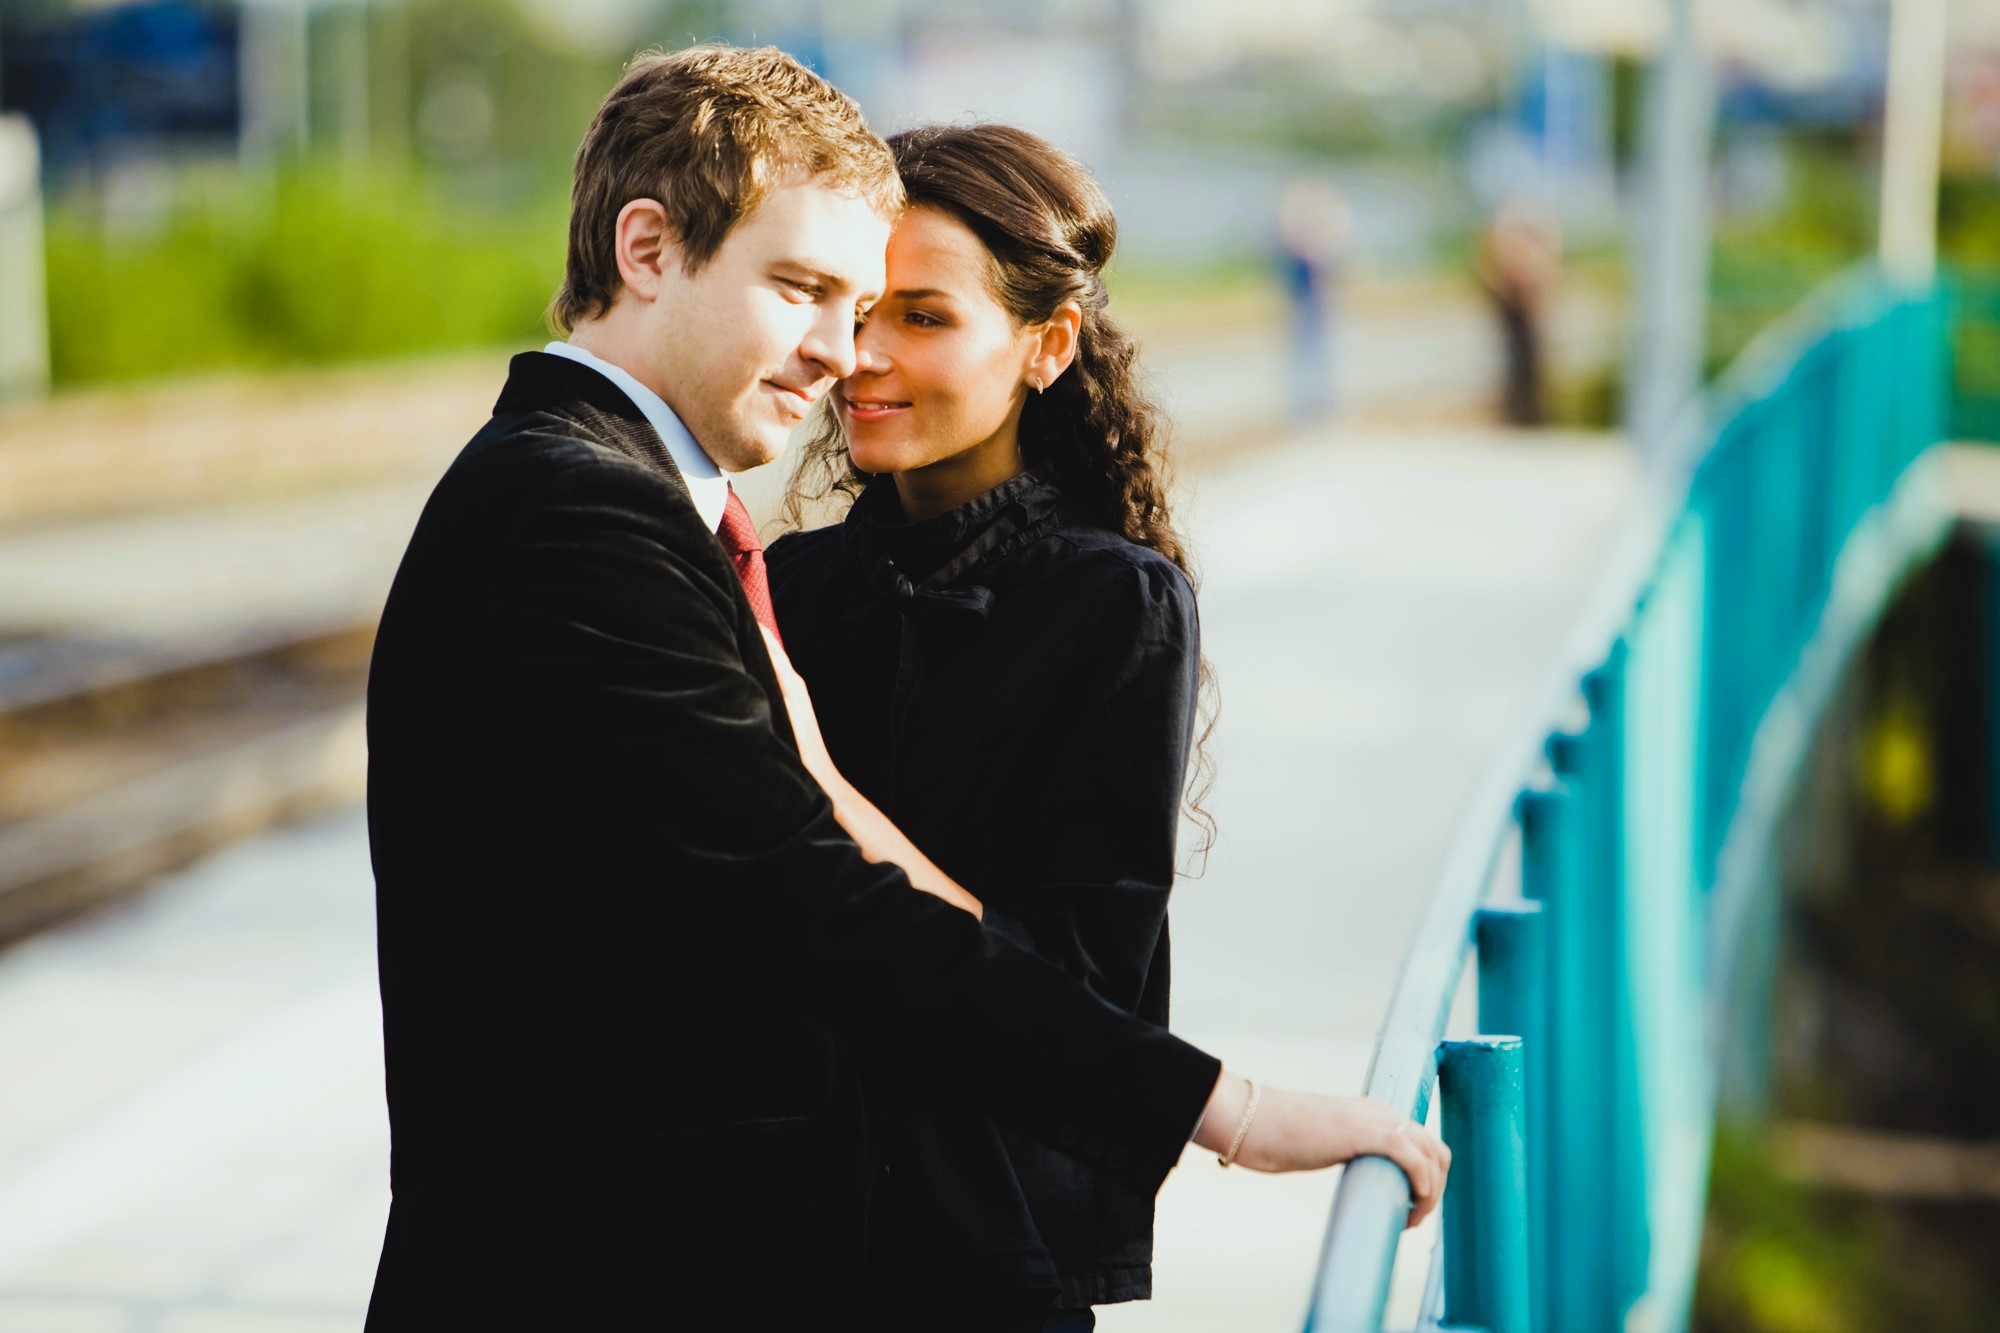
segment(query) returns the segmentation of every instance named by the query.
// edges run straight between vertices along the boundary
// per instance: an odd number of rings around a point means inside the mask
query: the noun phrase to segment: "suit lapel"
[[[509,377],[494,408],[495,415],[517,412],[546,412],[573,422],[583,433],[670,480],[692,506],[692,494],[655,429],[623,390],[595,370],[568,359],[539,352],[518,353],[510,362]],[[747,599],[740,603],[748,629],[742,660],[765,691],[775,722],[774,730],[783,744],[796,752],[797,742],[789,723],[780,685],[757,630]]]
[[[624,391],[596,370],[568,359],[540,352],[518,353],[510,362],[508,380],[494,409],[495,414],[517,411],[544,411],[573,421],[592,437],[666,478],[692,503],[691,491],[656,430]]]

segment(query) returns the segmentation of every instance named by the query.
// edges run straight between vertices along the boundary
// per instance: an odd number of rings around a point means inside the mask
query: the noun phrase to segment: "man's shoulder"
[[[463,447],[440,481],[433,502],[469,502],[494,520],[576,501],[615,500],[674,529],[686,527],[693,536],[710,536],[682,488],[592,433],[586,425],[545,409],[496,413]]]
[[[628,474],[645,476],[648,470],[590,432],[582,423],[543,408],[496,412],[469,440],[446,473],[447,478],[504,482],[513,478],[542,483],[569,473],[605,471],[613,482]]]

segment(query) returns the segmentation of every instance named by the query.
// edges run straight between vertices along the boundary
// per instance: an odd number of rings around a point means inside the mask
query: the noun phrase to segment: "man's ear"
[[[1042,330],[1038,346],[1029,365],[1030,376],[1038,378],[1044,386],[1052,384],[1068,369],[1075,357],[1080,334],[1081,308],[1075,301],[1068,301],[1059,306]]]
[[[650,301],[658,296],[666,266],[679,264],[679,251],[663,205],[653,199],[634,199],[621,209],[615,224],[615,255],[621,282],[625,289],[641,299]]]

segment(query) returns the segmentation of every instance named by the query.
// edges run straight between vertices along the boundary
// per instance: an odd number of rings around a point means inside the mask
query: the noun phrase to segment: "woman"
[[[888,290],[857,335],[858,370],[832,392],[833,410],[794,479],[790,511],[833,490],[854,496],[844,523],[778,540],[767,555],[784,647],[808,685],[828,753],[846,780],[983,905],[986,922],[1071,973],[1118,1007],[1161,1026],[1168,1020],[1167,906],[1202,672],[1194,595],[1159,471],[1160,419],[1135,382],[1133,345],[1106,316],[1103,274],[1116,227],[1105,197],[1082,168],[1036,136],[1005,125],[924,128],[891,139],[911,203],[888,248]],[[1121,1190],[1088,1164],[1092,1144],[1068,1153],[1027,1140],[968,1108],[935,1104],[910,1079],[880,1103],[915,1108],[888,1127],[878,1290],[902,1307],[884,1315],[923,1328],[1091,1328],[1090,1306],[1149,1297],[1153,1201]],[[884,1082],[901,1061],[875,1061]]]
[[[770,641],[803,757],[862,847],[1090,985],[1109,1002],[1158,1024],[1167,1018],[1166,902],[1175,868],[1174,842],[1201,672],[1192,592],[1157,470],[1158,418],[1133,382],[1133,346],[1106,317],[1102,272],[1116,237],[1109,205],[1084,171],[1041,139],[1003,126],[926,128],[892,139],[912,206],[890,241],[888,291],[859,331],[857,370],[831,395],[835,413],[809,447],[787,507],[791,516],[832,493],[854,501],[841,525],[783,538],[767,554],[784,645]],[[868,1059],[887,1162],[871,1244],[879,1328],[1057,1333],[1094,1327],[1091,1306],[1149,1295],[1152,1205],[1113,1183],[1116,1150],[1088,1139],[1049,1147],[1020,1137],[973,1106],[947,1103],[922,1077],[923,1056],[884,1034]],[[1415,1226],[1437,1206],[1451,1156],[1434,1134],[1374,1101],[1265,1088],[1225,1071],[1192,1138],[1222,1159],[1267,1171],[1315,1170],[1365,1154],[1389,1157],[1410,1177]]]

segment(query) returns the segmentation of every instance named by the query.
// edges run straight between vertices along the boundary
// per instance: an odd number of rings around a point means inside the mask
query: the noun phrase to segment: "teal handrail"
[[[1683,411],[1646,491],[1647,501],[1511,742],[1496,756],[1461,822],[1385,1015],[1363,1091],[1421,1119],[1438,1084],[1440,1043],[1468,961],[1478,960],[1481,1044],[1447,1043],[1450,1061],[1469,1068],[1517,1037],[1524,1118],[1511,1137],[1492,1122],[1521,1108],[1487,1091],[1478,1107],[1448,1106],[1444,1126],[1459,1159],[1418,1327],[1478,1317],[1494,1329],[1589,1333],[1685,1327],[1701,1224],[1717,1050],[1729,1022],[1742,921],[1768,878],[1775,819],[1836,678],[1905,575],[1941,541],[1945,522],[1929,451],[1946,433],[1947,303],[1939,291],[1896,291],[1867,267],[1834,279],[1757,339],[1720,381]],[[1306,1327],[1310,1333],[1380,1333],[1408,1199],[1406,1181],[1383,1158],[1350,1163],[1336,1193]],[[1490,1087],[1493,1078],[1460,1076],[1443,1087]]]

